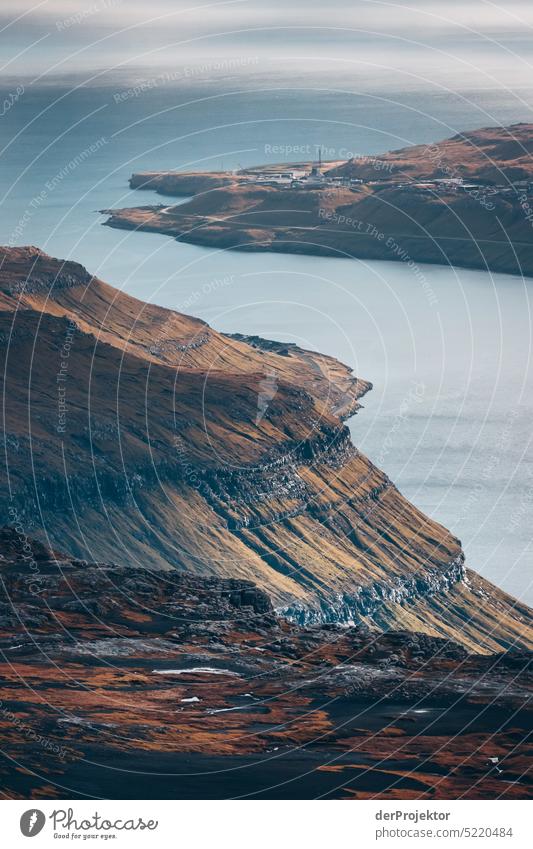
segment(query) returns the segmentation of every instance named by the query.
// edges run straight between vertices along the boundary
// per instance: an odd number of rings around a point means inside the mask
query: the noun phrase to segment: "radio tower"
[[[322,161],[321,156],[321,145],[319,149],[319,154],[318,165],[316,162],[312,165],[311,172],[311,177],[317,177],[321,176]]]

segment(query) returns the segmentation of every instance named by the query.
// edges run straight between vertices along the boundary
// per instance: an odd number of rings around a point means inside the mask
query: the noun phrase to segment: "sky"
[[[250,73],[255,62],[256,68],[273,73],[292,68],[294,72],[326,75],[358,72],[393,77],[396,71],[421,79],[448,78],[450,74],[463,75],[477,85],[529,85],[533,66],[533,4],[528,0],[511,0],[505,4],[479,0],[468,2],[433,0],[390,2],[386,0],[329,0],[323,3],[300,0],[149,0],[2,0],[0,15],[0,73],[5,78],[51,79],[57,75],[72,76],[110,69],[118,73],[136,73],[139,69],[180,67],[203,62],[233,60],[235,72]]]

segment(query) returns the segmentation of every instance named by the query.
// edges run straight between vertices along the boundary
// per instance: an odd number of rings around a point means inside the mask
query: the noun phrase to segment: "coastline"
[[[283,230],[284,238],[272,238],[272,230],[250,234],[249,228],[226,227],[222,233],[218,222],[215,232],[210,226],[185,216],[180,224],[178,215],[171,224],[161,220],[157,206],[118,210],[101,209],[99,213],[110,217],[103,224],[113,228],[166,235],[180,242],[206,248],[254,253],[265,252],[342,259],[357,259],[381,262],[405,263],[411,268],[423,265],[453,268],[502,274],[520,278],[533,278],[533,259],[528,258],[532,246],[527,243],[508,245],[514,257],[492,258],[487,254],[500,251],[493,240],[476,240],[476,247],[484,246],[489,250],[481,257],[462,257],[460,252],[450,251],[446,240],[432,239],[425,240],[414,237],[395,234],[383,234],[383,239],[377,244],[375,239],[364,234],[350,234],[350,239],[357,239],[357,245],[346,244],[337,246],[329,245],[324,241],[306,240],[301,226],[295,234],[291,227]],[[329,236],[329,231],[310,227],[308,232],[316,237]],[[471,240],[459,240],[466,246],[471,246]],[[398,252],[396,248],[401,240],[402,246]]]

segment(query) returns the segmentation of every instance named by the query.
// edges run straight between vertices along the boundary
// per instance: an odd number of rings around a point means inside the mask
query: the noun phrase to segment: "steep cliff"
[[[452,638],[475,651],[488,651],[510,646],[533,647],[531,611],[465,569],[460,544],[451,534],[404,499],[390,480],[354,447],[343,419],[352,414],[370,385],[328,356],[251,338],[223,336],[199,320],[140,302],[91,277],[80,265],[52,259],[34,248],[2,249],[0,256],[0,332],[3,342],[3,382],[6,473],[1,492],[2,512],[9,524],[87,560],[163,569],[174,568],[190,574],[253,581],[297,621],[361,621],[387,629],[397,627]]]

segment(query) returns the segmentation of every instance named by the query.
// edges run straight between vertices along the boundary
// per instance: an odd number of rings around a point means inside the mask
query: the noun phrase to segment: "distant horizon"
[[[0,51],[0,77],[5,81],[19,78],[33,83],[91,75],[152,73],[209,62],[242,60],[243,68],[233,65],[234,76],[262,75],[318,77],[327,80],[349,79],[354,86],[419,87],[454,90],[498,88],[512,93],[530,89],[533,65],[533,6],[525,0],[516,0],[502,8],[487,0],[474,0],[465,4],[449,4],[436,0],[392,3],[385,0],[331,0],[325,14],[323,4],[295,0],[289,4],[276,0],[266,7],[257,0],[221,0],[211,3],[156,0],[149,4],[139,0],[42,0],[36,4],[25,0],[5,0],[0,11],[0,31],[3,35]]]

